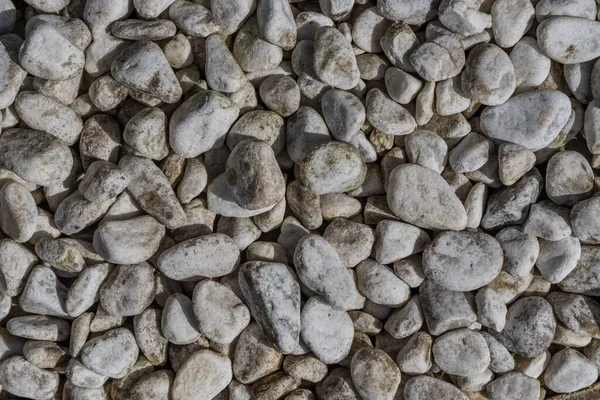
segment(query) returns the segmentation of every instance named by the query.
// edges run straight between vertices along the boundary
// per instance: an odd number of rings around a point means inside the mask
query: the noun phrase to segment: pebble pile
[[[0,399],[85,400],[594,400],[600,399],[600,175],[600,49],[600,14],[595,0],[0,0]]]

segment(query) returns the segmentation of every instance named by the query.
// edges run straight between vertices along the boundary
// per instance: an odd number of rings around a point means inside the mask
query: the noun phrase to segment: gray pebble
[[[487,332],[480,332],[487,344],[490,352],[490,362],[489,369],[496,373],[502,373],[510,371],[515,368],[515,360],[511,354],[504,345],[503,345],[491,335]]]
[[[201,281],[195,288],[192,300],[194,313],[199,322],[198,326],[201,333],[209,340],[225,344],[231,343],[244,329],[250,323],[250,313],[248,309],[236,295],[229,289],[223,285],[209,280]]]
[[[29,315],[11,318],[7,323],[6,327],[9,333],[14,336],[38,341],[44,341],[61,342],[68,339],[70,334],[70,330],[68,321],[55,317],[39,315]]]
[[[200,37],[204,38],[217,31],[219,28],[210,10],[202,4],[183,0],[177,0],[169,6],[168,14],[170,19],[180,28],[182,32],[193,37]]]
[[[379,12],[387,18],[396,21],[402,21],[412,25],[420,25],[433,18],[437,15],[439,0],[420,0],[416,1],[396,0],[379,0],[377,3]]]
[[[124,328],[119,328],[110,331],[87,342],[81,350],[81,361],[86,367],[99,374],[111,377],[117,379],[123,378],[134,364],[138,356],[139,350],[134,337],[130,331]]]
[[[450,330],[467,327],[477,320],[477,316],[475,310],[475,301],[471,293],[451,291],[437,285],[429,280],[425,280],[419,288],[421,304],[426,323],[430,333],[433,335],[439,335]]]
[[[233,374],[238,381],[245,384],[250,384],[277,371],[282,363],[283,357],[281,353],[274,349],[257,323],[251,323],[241,334],[237,342],[233,360]]]
[[[352,308],[356,289],[351,277],[348,273],[345,266],[340,259],[335,249],[325,239],[316,235],[310,234],[301,238],[298,242],[294,255],[294,263],[297,272],[300,279],[308,288],[321,295],[334,307],[343,310],[347,310]]]
[[[552,306],[557,317],[567,328],[584,337],[596,337],[600,336],[600,327],[596,321],[600,312],[600,305],[592,298],[585,296],[575,294],[559,292],[552,292],[545,298]]]
[[[56,372],[44,370],[35,366],[20,356],[14,356],[3,361],[0,365],[0,383],[5,391],[16,396],[28,398],[39,398],[41,399],[52,398],[58,389],[59,383],[59,378]]]
[[[315,109],[307,106],[301,106],[286,122],[286,137],[285,139],[287,152],[292,160],[297,164],[301,164],[303,160],[309,152],[312,149],[318,144],[328,142],[331,140],[325,120],[321,116]]]
[[[133,322],[136,341],[143,355],[154,365],[164,365],[167,361],[167,352],[168,340],[162,335],[161,328],[161,310],[151,308],[147,308],[142,312],[134,317]]]
[[[492,331],[492,335],[504,345],[508,350],[527,357],[536,357],[543,353],[550,345],[554,336],[556,324],[553,314],[551,305],[545,300],[539,297],[532,296],[520,299],[510,305],[508,309],[505,328],[499,333]]]
[[[389,27],[380,40],[380,44],[384,53],[393,65],[403,71],[410,72],[414,72],[414,69],[410,63],[409,58],[413,50],[421,43],[409,25],[405,22],[401,21],[397,21]]]
[[[544,374],[544,382],[548,388],[557,393],[571,393],[586,387],[590,385],[596,381],[598,377],[598,370],[594,363],[593,363],[580,353],[574,349],[566,348],[554,354],[548,365]]]
[[[499,177],[502,183],[507,186],[511,186],[516,182],[527,172],[534,166],[536,160],[535,155],[531,150],[517,144],[509,143],[502,143],[498,148],[498,171]]]
[[[352,378],[356,388],[360,395],[364,398],[375,398],[384,400],[388,399],[393,400],[401,380],[400,371],[394,360],[381,350],[367,347],[357,351],[352,359],[351,370]]]
[[[489,350],[483,336],[477,332],[469,329],[459,329],[454,331],[446,333],[435,340],[432,349],[435,362],[439,367],[447,373],[454,375],[465,376],[469,376],[481,373],[489,366],[490,358]]]
[[[494,39],[497,45],[504,48],[508,48],[514,46],[525,34],[531,28],[536,11],[530,1],[526,0],[501,0],[494,3],[491,8],[492,28]]]
[[[182,89],[162,51],[157,44],[147,40],[142,40],[132,44],[121,52],[112,62],[111,71],[113,78],[118,82],[131,89],[139,91],[146,95],[156,98],[167,103],[174,103],[178,101],[182,94]],[[134,64],[132,60],[136,60]]]
[[[382,91],[378,89],[373,89],[367,94],[366,103],[366,114],[369,121],[375,128],[386,134],[395,135],[405,135],[411,133],[416,129],[417,125],[415,120],[409,112],[403,107],[392,100]]]
[[[283,264],[257,261],[245,263],[239,270],[239,281],[242,292],[252,315],[259,324],[267,337],[275,346],[278,350],[285,354],[291,353],[298,344],[300,332],[300,287],[289,267]]]
[[[565,207],[557,206],[552,201],[542,201],[531,206],[529,215],[523,226],[523,232],[531,234],[547,241],[559,241],[571,235],[570,209]]]
[[[365,121],[366,115],[365,108],[358,98],[349,92],[336,89],[328,90],[323,96],[322,103],[323,116],[333,136],[338,140],[347,142],[356,135]]]
[[[440,379],[427,376],[418,376],[408,380],[404,388],[404,396],[405,400],[422,400],[426,399],[451,400],[465,400],[469,399],[466,395],[453,385]]]
[[[154,270],[147,262],[135,265],[120,265],[115,267],[100,289],[99,296],[100,302],[103,308],[110,314],[114,316],[131,316],[139,314],[149,306],[154,299],[155,289]]]
[[[540,249],[538,240],[532,235],[523,232],[515,228],[505,228],[496,235],[496,239],[500,244],[504,253],[504,264],[503,268],[509,273],[516,276],[525,276],[531,271],[538,257]]]
[[[355,57],[351,45],[346,39],[341,32],[332,27],[323,27],[316,31],[314,49],[314,69],[317,76],[325,83],[335,88],[346,90],[352,89],[359,83],[360,75]]]
[[[339,193],[348,191],[357,188],[364,181],[366,174],[366,166],[360,154],[356,148],[346,143],[332,141],[315,146],[306,156],[303,161],[300,168],[300,176],[303,183],[317,194]]]
[[[27,280],[27,282],[19,299],[19,305],[23,311],[35,314],[63,317],[67,316],[65,305],[68,289],[58,279],[53,270],[45,266],[39,265],[32,270]]]
[[[104,282],[114,269],[107,263],[103,263],[89,266],[82,271],[74,282],[69,290],[66,301],[66,309],[70,317],[78,317],[92,306],[94,303],[98,301],[100,288]]]
[[[238,30],[233,47],[233,56],[243,71],[248,72],[252,72],[269,70],[277,67],[282,62],[283,52],[281,48],[264,40],[261,36],[256,18],[252,17]],[[223,13],[224,16],[229,13]]]
[[[117,21],[112,24],[111,29],[114,37],[127,40],[149,40],[156,41],[172,37],[177,33],[177,29],[174,23],[170,21],[160,19],[152,21],[131,19],[124,21]]]
[[[37,228],[38,216],[37,206],[33,197],[27,189],[27,188],[16,182],[10,181],[4,184],[0,190],[0,206],[2,219],[0,221],[0,227],[5,234],[15,241],[21,243],[28,241],[35,232]]]
[[[212,89],[221,92],[230,93],[238,91],[246,82],[246,78],[242,70],[229,50],[225,42],[225,38],[218,33],[214,33],[207,37],[205,43],[205,52],[206,56],[205,73],[208,86]]]
[[[412,66],[421,77],[427,81],[434,82],[451,78],[459,74],[465,64],[465,57],[462,43],[454,35],[445,35],[433,39],[420,45],[420,46],[413,50],[410,56],[410,62]]]
[[[202,336],[198,330],[193,310],[192,301],[186,296],[180,293],[175,293],[168,297],[164,305],[161,318],[161,329],[162,333],[169,342],[178,345],[183,345],[193,343]]]
[[[387,195],[389,205],[393,212],[404,221],[422,228],[442,230],[446,229],[461,230],[466,226],[467,218],[466,212],[461,202],[441,176],[431,169],[414,164],[402,164],[394,169],[390,175],[388,182],[389,191]]]
[[[590,165],[583,155],[571,150],[556,153],[548,162],[546,173],[546,192],[551,200],[555,203],[561,205],[571,206],[582,200],[590,197],[593,187],[593,173]]]
[[[419,296],[413,296],[402,308],[396,309],[391,313],[385,323],[384,328],[390,335],[397,339],[401,339],[409,337],[419,330],[423,326],[424,318],[420,305]]]
[[[61,271],[72,273],[78,273],[85,267],[85,261],[83,257],[76,247],[65,241],[60,239],[53,240],[48,238],[44,238],[36,243],[35,250],[40,259],[51,266]]]
[[[552,142],[566,123],[571,112],[570,102],[567,96],[558,91],[543,89],[545,90],[532,91],[515,96],[499,106],[486,108],[481,116],[481,129],[490,139],[515,143],[534,151],[540,150]],[[536,121],[544,121],[539,123]]]
[[[173,383],[171,393],[173,400],[196,399],[209,399],[214,398],[220,392],[227,387],[233,376],[232,372],[231,361],[225,356],[210,350],[201,350],[191,355],[178,371]]]
[[[184,241],[168,249],[161,254],[157,262],[159,268],[167,277],[177,280],[198,280],[202,277],[212,278],[226,275],[234,269],[239,264],[239,251],[234,241],[226,235],[219,233],[213,233]]]
[[[539,239],[540,248],[540,252],[536,262],[536,266],[544,278],[552,283],[559,283],[575,268],[580,257],[581,251],[580,241],[576,237],[570,236],[558,241],[548,241],[543,239]]]
[[[350,351],[354,330],[352,320],[345,311],[336,310],[327,303],[323,297],[311,297],[306,303],[302,311],[302,328],[301,330],[302,338],[306,344],[319,359],[327,364],[333,364],[337,363],[347,356]]]
[[[600,55],[595,47],[596,45],[596,32],[600,32],[600,23],[585,18],[569,17],[557,17],[547,19],[541,22],[536,30],[539,45],[546,55],[558,62],[564,64],[571,64],[585,62],[597,58],[596,55]]]
[[[367,298],[375,303],[391,307],[399,307],[405,304],[410,298],[410,288],[393,273],[392,269],[383,265],[379,264],[372,260],[368,259],[359,264],[356,269],[358,285],[359,289]]]
[[[382,51],[380,41],[392,23],[378,12],[377,7],[370,7],[361,13],[356,19],[352,27],[352,38],[354,43],[361,49],[369,53],[378,53]]]
[[[172,229],[180,227],[185,223],[186,217],[184,212],[167,178],[159,168],[150,160],[146,158],[135,156],[128,156],[121,158],[119,164],[120,169],[130,177],[130,182],[127,188],[140,207],[159,222]]]
[[[527,376],[519,372],[510,372],[489,383],[486,388],[487,393],[491,400],[499,400],[503,399],[510,400],[538,400],[540,397],[540,383],[535,379]]]
[[[419,129],[408,135],[405,139],[405,152],[409,162],[423,166],[433,170],[438,173],[442,172],[448,160],[448,147],[445,141],[435,133],[429,130]]]
[[[341,260],[347,268],[353,268],[360,262],[369,257],[374,243],[376,239],[372,229],[366,225],[342,218],[336,218],[328,225],[323,234],[323,238],[333,246]]]
[[[406,374],[413,375],[418,375],[427,373],[432,368],[431,355],[431,349],[433,341],[432,336],[425,332],[416,332],[402,348],[396,357],[396,361],[401,371]]]
[[[259,91],[260,97],[261,99],[269,109],[276,112],[283,117],[288,117],[298,110],[300,103],[300,90],[295,80],[288,76],[273,76],[266,79],[260,84]]]
[[[188,99],[174,112],[170,120],[169,131],[169,139],[171,148],[177,153],[187,158],[195,157],[213,148],[221,147],[224,142],[227,132],[239,115],[239,106],[220,93],[208,90],[199,92]]]

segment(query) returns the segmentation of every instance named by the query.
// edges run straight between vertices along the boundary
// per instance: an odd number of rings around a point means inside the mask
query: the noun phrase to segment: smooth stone
[[[269,262],[253,261],[245,263],[241,266],[238,274],[239,284],[251,314],[264,331],[267,337],[281,353],[288,354],[292,352],[298,344],[300,333],[300,296],[300,286],[291,270],[284,264]]]
[[[269,375],[279,370],[284,356],[274,348],[257,323],[251,323],[240,335],[235,348],[235,352],[233,358],[233,374],[238,381],[244,384],[250,384],[255,382],[261,378]]]
[[[68,339],[70,335],[70,329],[68,321],[56,317],[37,315],[29,315],[11,318],[6,324],[6,328],[10,334],[16,337],[24,338],[36,341],[42,341],[61,342]]]
[[[0,227],[5,234],[15,241],[21,243],[29,241],[37,229],[38,217],[38,213],[35,200],[27,188],[19,183],[10,181],[2,186],[0,190],[0,212],[1,218],[0,223]]]
[[[239,115],[239,108],[237,104],[218,92],[207,90],[198,93],[186,100],[173,114],[169,123],[169,140],[171,148],[178,154],[187,158],[193,158],[211,149],[221,147],[224,143],[227,132]]]
[[[42,399],[52,398],[58,390],[59,384],[59,377],[56,372],[44,370],[33,365],[21,356],[15,356],[5,360],[0,363],[0,383],[5,391],[16,396],[27,398]]]
[[[390,264],[420,252],[429,244],[431,240],[428,234],[423,230],[414,226],[399,221],[383,220],[377,224],[375,231],[375,241],[373,249],[373,257],[381,264]]]
[[[489,366],[490,360],[490,355],[488,346],[482,335],[475,331],[463,328],[450,332],[444,334],[436,339],[433,345],[432,350],[435,362],[442,370],[449,374],[461,376],[469,376],[481,373]]]
[[[110,264],[105,263],[88,266],[80,273],[71,286],[68,293],[66,303],[66,310],[71,317],[78,317],[91,307],[94,303],[98,301],[100,288],[104,282],[113,270]]]
[[[556,204],[568,206],[573,206],[578,202],[587,198],[591,195],[594,186],[593,181],[593,172],[589,163],[582,154],[571,150],[568,150],[559,152],[551,157],[547,164],[546,177],[546,192],[551,200]]]
[[[477,289],[492,281],[500,273],[503,263],[503,251],[498,241],[488,234],[477,232],[442,232],[426,247],[423,253],[423,270],[428,279],[435,283],[453,291],[469,291]]]
[[[294,255],[294,263],[297,272],[300,279],[308,288],[321,295],[334,307],[343,310],[348,310],[353,306],[356,289],[352,278],[348,273],[345,266],[340,259],[334,248],[324,239],[317,235],[310,234],[301,238],[298,243]]]
[[[413,375],[420,375],[428,372],[432,368],[431,355],[431,349],[433,341],[432,336],[425,332],[416,332],[402,348],[395,359],[402,373]]]
[[[589,360],[579,352],[570,348],[566,348],[554,354],[548,365],[544,374],[544,382],[547,387],[557,393],[571,393],[591,385],[598,379],[598,370],[595,364]]]
[[[0,242],[0,291],[5,294],[12,297],[18,295],[23,289],[27,281],[27,278],[32,269],[37,265],[38,259],[34,253],[22,245],[10,239],[2,239]]]
[[[391,268],[387,267],[367,258],[356,267],[356,272],[359,290],[370,300],[374,303],[390,307],[399,307],[405,304],[410,298],[410,290],[409,286],[396,276]]]
[[[258,3],[256,10],[257,19],[260,32],[262,37],[269,42],[286,50],[290,50],[295,46],[297,38],[297,32],[293,14],[289,3],[283,0],[266,0]]]
[[[383,133],[391,135],[405,135],[411,133],[417,128],[417,124],[415,120],[412,116],[404,107],[390,99],[384,92],[378,89],[373,89],[368,92],[366,99],[366,115],[369,122],[377,129]]]
[[[492,5],[490,13],[492,18],[492,31],[494,39],[497,45],[504,48],[508,48],[514,46],[527,32],[531,28],[536,12],[531,2],[527,0],[499,0]]]
[[[591,297],[576,294],[560,292],[552,292],[546,296],[546,300],[551,304],[558,320],[564,324],[569,329],[582,336],[587,337],[600,338],[600,324],[597,322],[600,316],[600,304]]]
[[[147,40],[141,40],[132,44],[121,52],[113,61],[111,67],[111,74],[116,81],[131,89],[142,92],[142,93],[170,104],[178,101],[182,94],[182,89],[172,69],[159,46],[155,43]],[[134,64],[132,60],[136,60]]]
[[[128,330],[124,328],[118,328],[92,339],[85,344],[81,351],[81,361],[86,367],[99,374],[107,376],[116,379],[122,378],[127,374],[129,369],[133,366],[137,359],[139,351],[134,335]]]
[[[509,143],[502,143],[498,148],[498,172],[500,180],[505,186],[510,186],[517,182],[517,181],[535,165],[536,158],[534,153],[530,150],[517,144]]]
[[[186,218],[185,213],[176,196],[167,178],[161,170],[149,159],[142,157],[130,155],[122,158],[119,162],[119,166],[130,178],[130,182],[127,188],[140,207],[159,222],[165,225],[167,228],[174,229],[184,225]]]
[[[212,278],[223,276],[231,272],[238,265],[240,256],[239,251],[234,241],[226,235],[219,233],[213,233],[184,241],[164,251],[159,257],[157,263],[159,269],[169,278],[182,281],[187,280],[199,280],[201,277]]]
[[[100,226],[94,233],[94,249],[107,261],[116,264],[136,264],[148,260],[157,251],[165,233],[165,227],[149,216],[142,216],[123,221],[110,221]]]
[[[324,119],[332,134],[337,140],[348,141],[355,136],[365,122],[366,114],[365,108],[359,99],[351,93],[342,90],[332,89],[324,93],[321,104]]]
[[[317,31],[315,36],[314,63],[314,69],[316,74],[321,81],[335,88],[345,90],[349,90],[355,87],[358,83],[360,79],[360,74],[355,56],[350,43],[346,39],[341,32],[332,27],[322,27]]]
[[[248,309],[236,295],[236,294],[222,284],[208,280],[203,280],[195,287],[192,299],[194,314],[197,318],[199,331],[208,339],[215,342],[225,344],[232,343],[250,322],[250,313]]]
[[[112,316],[122,317],[131,316],[139,314],[143,311],[151,304],[154,299],[155,291],[154,268],[147,263],[143,263],[135,265],[117,265],[100,288],[99,297],[100,303],[105,310]]]
[[[307,106],[302,106],[287,120],[285,130],[286,137],[285,138],[287,152],[292,160],[297,164],[301,164],[306,156],[317,144],[329,142],[331,139],[326,122],[316,110]]]
[[[455,386],[442,380],[427,376],[418,376],[408,380],[404,388],[404,400],[422,400],[426,399],[447,400],[465,400],[470,399],[466,395]]]
[[[540,249],[538,240],[532,235],[523,232],[516,228],[510,227],[502,230],[496,235],[496,239],[500,244],[504,253],[504,264],[503,268],[509,273],[516,276],[524,276],[530,273],[538,257]]]
[[[467,292],[458,292],[448,290],[426,279],[419,288],[421,305],[427,326],[431,335],[440,335],[448,331],[459,328],[469,327],[472,323],[477,321],[477,317],[473,295]]]
[[[161,318],[161,329],[162,333],[169,342],[176,345],[184,345],[193,343],[199,339],[201,335],[198,329],[193,309],[192,301],[186,296],[180,293],[173,293],[165,301]]]
[[[402,164],[394,169],[391,173],[388,180],[388,188],[395,188],[389,191],[387,195],[389,205],[394,214],[406,222],[424,229],[445,230],[462,230],[466,226],[467,216],[464,207],[451,188],[441,176],[431,169],[414,164]]]
[[[62,317],[68,317],[65,305],[68,291],[67,287],[62,284],[51,268],[42,265],[38,265],[32,270],[27,279],[27,282],[19,299],[19,305],[22,310],[29,313]]]
[[[356,352],[352,358],[351,369],[352,379],[359,394],[364,398],[369,398],[385,400],[393,400],[401,380],[400,371],[393,359],[382,350],[366,347]]]
[[[481,115],[481,129],[490,139],[502,142],[511,142],[522,146],[534,151],[540,150],[550,144],[556,137],[567,122],[571,112],[571,106],[568,97],[561,92],[555,90],[543,89],[520,94],[508,100],[503,104],[493,107],[486,108]]]
[[[532,358],[538,356],[547,350],[553,340],[556,324],[551,305],[541,297],[533,296],[520,299],[510,305],[508,309],[505,328],[499,333],[494,331],[489,332],[509,350],[523,356]]]
[[[178,370],[172,385],[171,394],[173,400],[209,400],[214,398],[220,392],[227,387],[233,376],[231,362],[227,357],[211,350],[202,350],[192,354]]]
[[[464,49],[462,44],[455,35],[444,35],[433,39],[422,44],[411,52],[410,59],[411,65],[420,76],[427,81],[432,82],[440,81],[451,78],[459,74],[465,65],[465,60]]]
[[[585,18],[570,17],[560,16],[561,17],[550,18],[543,21],[539,24],[536,30],[538,42],[540,47],[548,57],[562,64],[572,64],[584,62],[592,60],[600,56],[600,48],[596,39],[600,31],[600,23],[596,21],[591,21]]]
[[[136,152],[145,157],[155,160],[163,160],[168,154],[168,148],[166,140],[167,118],[165,114],[160,108],[150,107],[142,110],[133,116],[127,123],[123,131],[123,141],[133,148]]]
[[[490,400],[499,400],[503,399],[510,400],[539,400],[540,396],[540,384],[538,380],[527,376],[519,372],[510,372],[489,383],[486,387],[486,391],[490,398]]]
[[[301,332],[302,338],[306,344],[319,359],[327,364],[333,364],[337,363],[346,357],[350,351],[352,343],[354,329],[352,320],[347,312],[335,309],[328,304],[323,297],[316,296],[310,298],[306,303],[302,311],[302,327]]]

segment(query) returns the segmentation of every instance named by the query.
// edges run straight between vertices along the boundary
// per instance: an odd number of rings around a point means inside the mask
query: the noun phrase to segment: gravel
[[[191,400],[568,400],[597,398],[600,361],[600,179],[600,24],[594,0],[101,0],[0,0],[0,398],[36,399]]]

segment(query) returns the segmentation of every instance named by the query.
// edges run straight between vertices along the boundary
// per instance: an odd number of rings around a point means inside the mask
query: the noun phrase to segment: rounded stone
[[[436,339],[433,345],[432,350],[435,362],[442,370],[449,374],[461,376],[470,376],[482,373],[489,366],[490,360],[490,353],[486,342],[481,334],[475,331],[468,329],[459,329],[444,334]]]

